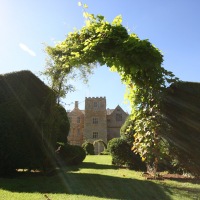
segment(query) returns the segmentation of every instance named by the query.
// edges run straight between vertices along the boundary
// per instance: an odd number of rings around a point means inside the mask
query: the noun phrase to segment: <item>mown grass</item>
[[[169,180],[159,181],[148,181],[143,177],[141,176],[141,172],[137,172],[124,169],[119,169],[111,165],[111,160],[110,156],[87,156],[83,164],[78,167],[73,167],[67,168],[55,175],[50,177],[35,173],[29,174],[24,174],[22,173],[16,177],[10,178],[0,178],[0,200],[44,200],[42,199],[59,200],[65,199],[74,200],[78,199],[85,200],[109,199],[152,200],[174,200],[178,199],[185,200],[200,200],[200,184],[198,183],[173,181]]]

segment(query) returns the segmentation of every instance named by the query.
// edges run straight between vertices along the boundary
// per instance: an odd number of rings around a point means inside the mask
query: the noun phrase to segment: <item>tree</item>
[[[87,66],[85,65],[76,69],[69,66],[67,67],[63,67],[62,63],[56,62],[55,63],[53,59],[50,54],[49,56],[46,60],[46,68],[43,74],[48,78],[50,86],[52,89],[56,94],[57,103],[59,106],[61,99],[61,98],[65,98],[67,93],[75,91],[75,89],[74,85],[71,84],[71,80],[72,81],[76,79],[80,79],[83,80],[83,83],[87,83],[88,79],[88,76],[93,73],[93,69],[95,66],[96,65],[91,65]]]
[[[106,65],[121,75],[121,79],[125,85],[126,84],[128,93],[126,95],[131,104],[132,110],[131,114],[132,114],[131,120],[135,121],[134,134],[135,140],[133,150],[141,155],[142,158],[150,165],[155,165],[155,169],[163,150],[160,146],[161,136],[159,132],[166,131],[164,122],[160,110],[160,104],[163,92],[166,87],[166,83],[170,83],[176,81],[172,72],[165,70],[162,66],[163,56],[158,49],[147,40],[140,40],[136,34],[129,34],[125,27],[122,24],[122,20],[121,16],[117,16],[112,23],[107,22],[103,15],[95,15],[84,12],[84,15],[86,19],[85,26],[80,29],[68,34],[65,40],[54,47],[48,46],[46,49],[47,53],[51,56],[56,68],[69,71],[73,68],[82,68],[82,66],[89,66],[93,63],[97,62],[101,65]],[[58,68],[59,65],[63,68]]]

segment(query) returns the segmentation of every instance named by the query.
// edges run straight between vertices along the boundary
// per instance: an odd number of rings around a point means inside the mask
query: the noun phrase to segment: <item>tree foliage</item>
[[[50,54],[49,56],[46,60],[46,68],[44,72],[43,73],[48,79],[50,86],[55,93],[56,95],[56,100],[58,105],[59,105],[62,98],[65,98],[68,93],[76,90],[75,86],[72,84],[74,80],[79,79],[80,79],[84,82],[82,83],[87,83],[88,81],[88,76],[93,73],[93,69],[95,66],[96,65],[83,66],[78,68],[74,68],[68,67],[70,68],[64,68],[61,63],[54,62],[54,60]]]
[[[46,50],[51,57],[56,66],[62,66],[62,70],[68,70],[69,73],[74,68],[80,68],[83,66],[89,66],[93,63],[97,62],[101,65],[106,65],[119,73],[123,82],[127,87],[127,92],[126,97],[130,100],[132,111],[132,118],[135,122],[135,135],[134,133],[135,140],[133,150],[141,155],[144,160],[149,163],[157,161],[162,150],[160,147],[160,132],[165,131],[164,129],[162,117],[160,113],[160,102],[163,91],[166,87],[166,83],[170,83],[176,80],[173,74],[162,67],[163,56],[159,50],[147,40],[142,40],[134,33],[129,34],[126,28],[122,24],[122,16],[117,16],[111,24],[105,20],[104,16],[100,15],[95,16],[95,15],[84,12],[84,17],[86,18],[85,25],[79,30],[69,33],[64,41],[53,47],[48,46]]]

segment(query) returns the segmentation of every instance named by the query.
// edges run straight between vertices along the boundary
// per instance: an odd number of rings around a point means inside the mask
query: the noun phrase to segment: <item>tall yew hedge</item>
[[[165,119],[170,126],[170,132],[163,132],[163,137],[165,137],[170,144],[171,148],[170,154],[174,155],[178,160],[181,167],[187,172],[189,172],[197,176],[200,176],[200,161],[199,157],[200,153],[200,96],[200,83],[190,82],[178,82],[175,84],[173,84],[167,89],[165,97],[163,99],[163,105],[162,110],[166,118]]]
[[[0,75],[0,174],[7,174],[18,168],[24,169],[41,169],[44,165],[46,160],[54,161],[54,153],[57,141],[64,142],[64,140],[67,136],[69,127],[68,119],[65,119],[65,122],[56,122],[55,118],[58,117],[59,113],[64,112],[62,108],[57,108],[55,96],[51,89],[45,85],[42,81],[29,71],[21,71],[3,75]],[[62,130],[65,128],[66,137],[60,136],[60,129]],[[55,127],[59,127],[56,130]]]

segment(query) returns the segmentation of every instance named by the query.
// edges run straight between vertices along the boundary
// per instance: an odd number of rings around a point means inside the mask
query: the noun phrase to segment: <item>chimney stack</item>
[[[78,109],[78,101],[75,101],[75,109]]]

